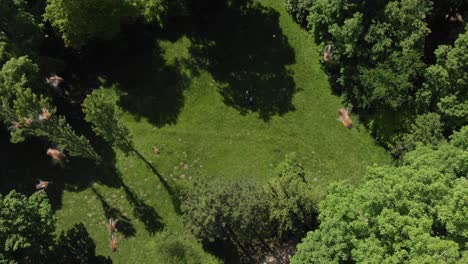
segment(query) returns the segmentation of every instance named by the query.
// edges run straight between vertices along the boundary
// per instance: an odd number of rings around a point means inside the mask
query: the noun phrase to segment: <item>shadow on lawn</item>
[[[131,191],[129,187],[122,182],[122,186],[125,192],[128,202],[133,205],[133,210],[134,214],[139,220],[143,222],[147,231],[152,234],[163,229],[165,227],[161,221],[162,220],[153,207],[149,206],[140,199]]]
[[[70,229],[66,233],[62,232],[58,240],[57,247],[55,251],[57,255],[57,259],[55,263],[88,263],[105,264],[112,263],[112,260],[108,257],[101,256],[96,254],[96,245],[94,241],[90,236],[83,223],[79,222],[81,223],[76,224]]]
[[[175,210],[178,214],[181,214],[180,207],[181,204],[179,192],[177,192],[175,188],[173,188],[162,174],[160,174],[153,164],[146,159],[137,149],[133,148],[134,153],[138,156],[153,173],[153,174],[157,176],[158,179],[164,187],[169,194]]]
[[[93,191],[100,201],[103,208],[106,219],[107,220],[110,218],[119,219],[118,227],[118,231],[122,233],[125,237],[131,237],[135,236],[136,232],[136,230],[131,222],[131,219],[126,216],[117,208],[111,206],[106,200],[96,189],[92,187],[92,191]]]
[[[32,139],[24,143],[16,144],[9,143],[9,138],[5,130],[0,130],[0,142],[2,146],[0,153],[2,164],[0,168],[0,193],[5,194],[14,189],[19,192],[29,195],[36,191],[35,186],[37,179],[53,181],[46,191],[54,210],[60,209],[62,205],[62,197],[64,190],[75,192],[81,191],[91,186],[96,182],[114,188],[122,187],[129,202],[133,207],[134,216],[143,222],[148,232],[153,233],[160,230],[164,227],[156,210],[142,201],[123,181],[120,173],[115,166],[115,154],[112,148],[106,143],[97,139],[93,142],[96,149],[106,162],[96,166],[93,161],[77,158],[70,158],[70,162],[61,167],[53,164],[50,159],[45,153],[48,143],[39,139]],[[120,219],[119,230],[126,236],[134,236],[136,231],[128,217],[123,215],[121,211],[111,206],[103,195],[91,187],[99,199],[104,210],[106,220],[110,217]],[[174,203],[174,208],[179,212],[179,201],[177,192],[145,157],[135,150],[136,155],[144,162],[168,191]]]
[[[237,109],[243,114],[256,111],[263,120],[267,121],[274,115],[281,115],[294,110],[292,99],[296,91],[296,87],[290,71],[285,67],[295,62],[295,54],[281,30],[279,23],[279,13],[273,9],[255,4],[251,7],[245,9],[241,12],[229,9],[214,17],[199,29],[200,33],[193,39],[192,52],[199,66],[206,68],[221,85],[220,92],[223,96],[226,104]]]
[[[122,106],[138,118],[146,117],[148,121],[157,126],[176,123],[180,111],[184,103],[183,91],[189,83],[189,79],[179,70],[179,62],[169,66],[163,58],[163,52],[156,39],[164,38],[162,31],[138,23],[123,26],[121,35],[111,41],[99,41],[91,42],[80,51],[66,50],[58,51],[44,48],[42,55],[49,60],[55,60],[66,61],[67,65],[59,72],[66,82],[63,88],[77,97],[72,100],[80,104],[88,93],[102,85],[119,84],[120,89],[127,94],[122,97]],[[50,46],[56,46],[56,40],[50,42]]]

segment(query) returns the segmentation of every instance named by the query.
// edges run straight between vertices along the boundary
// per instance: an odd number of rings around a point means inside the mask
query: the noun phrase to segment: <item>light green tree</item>
[[[131,6],[128,1],[100,0],[101,1],[87,0],[48,0],[44,15],[44,19],[49,22],[59,31],[67,46],[79,48],[86,44],[91,39],[109,39],[115,36],[120,30],[120,25],[129,14]]]
[[[109,143],[126,153],[135,151],[131,134],[129,130],[122,121],[123,112],[117,104],[119,97],[116,86],[109,88],[102,88],[95,90],[87,96],[82,105],[86,121],[92,123],[92,128],[96,134],[103,137]]]
[[[464,231],[468,225],[468,207],[465,202],[467,198],[468,186],[466,176],[468,172],[468,153],[451,143],[444,143],[436,149],[421,146],[406,155],[401,167],[375,167],[368,170],[366,182],[357,188],[348,184],[334,184],[330,189],[327,197],[320,205],[320,228],[309,233],[299,246],[297,253],[292,259],[291,263],[345,263],[349,262],[364,263],[458,263],[467,250],[468,233]]]
[[[47,196],[44,192],[37,192],[28,197],[13,191],[5,196],[0,195],[0,263],[45,263],[54,243],[55,219],[50,204],[48,203]]]
[[[121,25],[127,22],[141,18],[148,23],[157,23],[161,24],[167,8],[167,0],[102,0],[98,1],[90,0],[47,0],[47,4],[44,15],[44,19],[50,22],[53,27],[56,28],[61,35],[66,45],[76,48],[80,48],[86,44],[89,40],[98,39],[109,40],[116,36],[120,31]]]

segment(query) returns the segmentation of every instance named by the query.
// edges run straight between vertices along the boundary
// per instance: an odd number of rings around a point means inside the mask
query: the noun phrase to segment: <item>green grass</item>
[[[310,35],[296,24],[284,10],[282,1],[264,0],[247,15],[241,16],[226,14],[196,33],[191,29],[174,33],[171,37],[156,37],[157,41],[151,42],[148,50],[113,58],[105,75],[109,83],[118,81],[127,95],[121,100],[126,111],[125,120],[133,135],[136,147],[158,170],[174,188],[203,177],[222,177],[228,180],[242,180],[245,176],[263,181],[274,177],[274,167],[290,152],[296,152],[305,169],[307,177],[316,184],[316,191],[323,195],[329,182],[344,180],[356,182],[362,179],[368,165],[390,163],[390,157],[374,141],[354,116],[355,127],[349,131],[337,121],[337,110],[341,107],[339,97],[332,95],[327,79],[320,66],[318,50]],[[74,190],[73,181],[68,182],[57,215],[59,231],[68,229],[82,221],[95,242],[98,254],[110,256],[115,263],[167,263],[157,249],[166,241],[159,233],[164,228],[189,243],[197,250],[202,249],[188,233],[168,191],[140,158],[134,155],[126,156],[116,150],[116,173],[120,179],[110,183],[103,179],[94,181],[90,175],[101,176],[99,171],[65,171],[65,177],[85,177],[89,181]],[[106,218],[109,214],[129,218],[127,223],[122,222],[118,252],[111,253],[108,246],[109,236],[105,228]],[[215,257],[203,252],[201,263],[216,262]],[[157,158],[150,153],[153,145],[160,147],[161,155]],[[255,101],[250,104],[244,95],[247,86]],[[181,167],[186,164],[190,165],[187,171]]]

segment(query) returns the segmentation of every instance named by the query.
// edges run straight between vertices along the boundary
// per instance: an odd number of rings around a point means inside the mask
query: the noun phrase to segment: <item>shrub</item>
[[[285,0],[285,5],[286,9],[292,16],[295,21],[302,25],[306,25],[306,20],[312,6],[313,2],[313,0]]]

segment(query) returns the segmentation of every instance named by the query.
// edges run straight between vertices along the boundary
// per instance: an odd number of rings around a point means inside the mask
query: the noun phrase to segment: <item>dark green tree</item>
[[[45,263],[54,243],[54,239],[55,221],[51,207],[44,192],[37,192],[28,197],[13,191],[5,196],[0,196],[0,262],[5,263]]]
[[[286,9],[291,15],[296,22],[302,25],[305,25],[307,21],[306,19],[310,12],[310,8],[312,7],[314,0],[285,0],[285,7]]]
[[[437,63],[427,68],[425,77],[427,77],[423,87],[419,93],[419,99],[423,107],[430,107],[436,105],[444,121],[446,122],[449,129],[455,130],[468,123],[468,55],[466,51],[468,48],[468,30],[464,33],[460,34],[453,47],[445,45],[440,46],[436,51]]]
[[[294,237],[302,237],[305,231],[313,227],[315,222],[316,196],[312,194],[313,187],[304,181],[304,172],[295,158],[295,154],[290,154],[278,167],[279,177],[264,185],[259,185],[250,181],[234,182],[228,182],[221,180],[197,181],[184,197],[181,208],[189,228],[195,236],[205,242],[215,242],[224,241],[232,245],[243,258],[245,262],[251,263],[252,261],[259,260],[266,255],[278,253],[282,243]]]
[[[417,116],[413,123],[408,128],[409,133],[402,135],[400,140],[396,144],[392,151],[393,154],[400,157],[407,152],[415,149],[417,145],[436,146],[445,140],[442,133],[443,129],[443,124],[440,119],[439,115],[435,113],[429,113]]]
[[[226,241],[234,245],[237,251],[250,261],[255,259],[255,249],[259,242],[266,237],[271,237],[271,230],[267,225],[269,217],[267,203],[266,199],[260,195],[256,185],[250,182],[229,182],[218,180],[210,180],[212,181],[197,182],[184,198],[181,209],[185,216],[189,228],[195,236],[205,242]]]
[[[0,65],[6,61],[11,57],[15,55],[31,54],[31,51],[38,47],[42,38],[42,26],[33,15],[28,12],[28,6],[27,1],[21,0],[0,0]],[[5,51],[9,51],[6,54]]]
[[[86,44],[91,39],[110,39],[116,35],[120,30],[120,26],[124,19],[129,16],[131,12],[129,2],[125,1],[103,0],[99,1],[87,0],[48,0],[44,15],[44,19],[49,22],[59,31],[67,46],[79,48]]]
[[[317,42],[322,48],[329,44],[334,45],[333,62],[326,64],[326,68],[331,75],[335,86],[344,92],[344,97],[346,101],[361,109],[373,109],[377,108],[398,109],[412,101],[411,95],[417,90],[415,85],[422,75],[425,67],[423,61],[425,39],[430,31],[427,25],[426,19],[431,10],[431,0],[371,1],[366,2],[362,1],[335,0],[331,1],[317,0],[313,3],[308,19],[310,28]]]
[[[21,57],[17,59],[13,58],[4,64],[0,72],[0,120],[4,122],[9,127],[11,134],[11,141],[16,143],[21,142],[30,137],[38,137],[45,138],[53,143],[57,144],[60,149],[64,149],[72,156],[79,156],[97,161],[101,158],[96,154],[89,142],[84,136],[78,136],[67,122],[64,117],[57,114],[55,109],[51,104],[48,99],[33,92],[30,87],[38,78],[38,67],[26,57]],[[43,115],[43,109],[47,109],[50,115],[49,119],[44,119],[39,115]]]
[[[130,0],[126,1],[102,0],[98,1],[88,0],[47,0],[47,5],[45,10],[44,19],[50,22],[55,29],[61,34],[66,46],[70,46],[76,48],[80,48],[85,45],[88,41],[94,39],[109,40],[116,36],[120,31],[122,24],[136,19],[143,18],[145,22],[156,23],[161,23],[167,8],[167,0]]]

